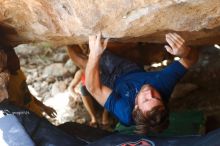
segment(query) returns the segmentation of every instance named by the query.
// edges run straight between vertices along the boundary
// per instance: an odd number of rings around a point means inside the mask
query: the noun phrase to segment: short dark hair
[[[139,134],[146,134],[150,131],[154,133],[159,133],[168,128],[169,124],[169,112],[166,106],[159,105],[152,108],[153,109],[145,113],[142,112],[138,107],[133,109],[132,115],[134,120],[136,124],[136,130],[135,132]]]

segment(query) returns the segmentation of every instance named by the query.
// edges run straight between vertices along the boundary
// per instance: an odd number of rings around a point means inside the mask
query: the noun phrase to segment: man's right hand
[[[185,41],[182,37],[175,33],[168,33],[166,36],[166,40],[170,46],[166,45],[165,47],[168,52],[173,55],[181,57],[180,62],[185,68],[189,68],[190,67],[196,63],[199,57],[199,53],[198,49],[192,49],[186,46]]]
[[[182,37],[175,33],[169,33],[167,34],[166,35],[166,40],[169,45],[170,46],[166,45],[165,46],[166,50],[171,54],[182,58],[185,57],[187,57],[191,49],[192,48],[187,47],[185,43],[185,41]]]

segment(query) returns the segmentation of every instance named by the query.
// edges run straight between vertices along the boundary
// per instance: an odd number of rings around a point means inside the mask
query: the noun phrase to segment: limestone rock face
[[[220,0],[58,0],[0,0],[0,35],[4,40],[1,39],[1,43],[19,44],[25,42],[35,42],[46,41],[58,46],[63,45],[85,43],[87,40],[89,34],[93,34],[99,31],[102,31],[104,37],[115,38],[111,41],[130,42],[141,42],[164,43],[164,34],[170,31],[174,31],[179,32],[191,45],[220,43]]]

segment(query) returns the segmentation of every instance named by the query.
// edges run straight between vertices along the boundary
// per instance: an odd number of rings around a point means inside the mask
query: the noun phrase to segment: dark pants
[[[69,135],[63,132],[43,118],[40,118],[33,113],[27,110],[22,109],[15,106],[6,101],[4,101],[0,103],[0,110],[1,110],[6,114],[12,114],[16,116],[16,117],[24,128],[29,136],[30,136],[37,146],[68,146],[77,145],[81,146],[82,145],[86,145],[86,143],[73,136],[69,136]]]
[[[85,85],[81,84],[80,87],[80,91],[83,97],[84,96],[88,96],[92,97],[92,96],[87,89]]]
[[[128,60],[124,58],[122,58],[118,56],[111,53],[111,52],[107,50],[103,53],[101,58],[100,61],[101,79],[102,83],[112,89],[114,86],[115,81],[121,76],[129,73],[141,71],[145,71],[142,68],[135,63]]]

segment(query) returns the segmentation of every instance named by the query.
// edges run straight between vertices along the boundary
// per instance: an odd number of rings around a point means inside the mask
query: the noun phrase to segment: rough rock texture
[[[22,42],[29,42],[48,41],[56,45],[77,44],[87,42],[87,36],[101,30],[105,38],[106,37],[117,38],[112,41],[129,42],[133,41],[137,42],[142,41],[146,42],[163,43],[164,41],[164,34],[169,31],[175,31],[180,32],[189,43],[194,45],[203,44],[210,44],[220,42],[220,0],[58,0],[0,0],[0,36],[7,35],[7,40],[0,40],[6,43],[18,44]]]

